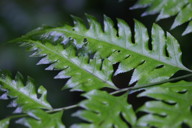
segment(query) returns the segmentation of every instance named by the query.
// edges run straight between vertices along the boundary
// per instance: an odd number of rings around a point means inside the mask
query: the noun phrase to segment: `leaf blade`
[[[8,90],[8,92],[7,92],[9,96],[12,96],[17,98],[17,102],[22,105],[23,105],[24,109],[27,109],[29,107],[39,108],[50,109],[52,108],[50,104],[45,100],[47,92],[46,91],[42,86],[38,89],[44,89],[42,90],[42,94],[39,100],[37,97],[37,95],[35,91],[34,85],[30,79],[29,78],[27,82],[25,87],[24,84],[21,79],[20,77],[19,79],[19,74],[16,75],[17,78],[14,80],[11,79],[10,76],[3,75],[4,77],[3,79],[1,76],[0,81],[0,83],[4,89]]]
[[[160,85],[156,87],[149,88],[140,94],[139,93],[139,97],[148,97],[153,98],[156,100],[154,101],[149,101],[145,103],[142,107],[137,110],[147,112],[147,114],[141,117],[138,121],[138,125],[143,126],[167,127],[181,127],[182,123],[185,123],[191,127],[192,125],[191,121],[192,114],[190,110],[191,104],[189,101],[191,100],[191,96],[192,86],[191,82],[179,81],[181,82],[173,83],[167,83]]]
[[[79,111],[77,111],[74,115],[83,119],[91,123],[92,124],[79,124],[75,126],[80,127],[88,126],[93,127],[97,127],[108,128],[113,126],[118,128],[125,127],[129,127],[126,123],[126,121],[130,123],[132,125],[134,125],[136,121],[136,117],[131,105],[128,104],[126,100],[127,100],[127,95],[124,95],[120,97],[116,97],[101,91],[95,90],[93,90],[83,95],[88,99],[83,101],[79,104],[82,108],[86,109],[85,110]]]
[[[140,86],[169,79],[172,76],[178,71],[181,70],[192,72],[184,66],[181,61],[181,53],[180,49],[179,44],[175,38],[168,33],[165,33],[158,25],[154,24],[152,28],[152,40],[151,44],[153,49],[149,49],[150,42],[146,27],[141,23],[135,20],[134,39],[136,41],[132,41],[131,37],[133,34],[130,30],[129,26],[122,20],[118,19],[118,31],[114,29],[113,22],[109,18],[105,16],[104,25],[104,30],[101,30],[101,26],[92,16],[88,16],[89,28],[82,27],[84,24],[75,18],[75,26],[66,25],[63,27],[54,28],[50,29],[44,29],[34,32],[30,33],[23,37],[25,40],[29,39],[42,42],[48,41],[48,42],[56,44],[63,43],[63,41],[71,39],[72,42],[68,41],[68,45],[72,45],[77,48],[76,52],[81,48],[84,54],[97,53],[99,58],[112,62],[108,65],[111,65],[120,62],[119,66],[114,75],[134,70],[131,80],[128,84],[132,84],[136,82],[136,86]],[[108,76],[108,81],[110,81],[113,74],[113,69],[111,68],[111,72]],[[75,87],[80,83],[71,81],[69,82],[75,84],[69,87]],[[109,87],[104,80],[103,82],[106,87],[114,88],[113,87],[112,83]],[[63,39],[58,41],[59,36]],[[58,42],[54,41],[56,38]],[[22,42],[22,37],[20,41]],[[152,76],[150,78],[149,74]],[[159,77],[156,76],[159,74]]]
[[[157,21],[163,19],[168,18],[172,16],[176,16],[176,17],[173,24],[172,23],[171,29],[173,29],[185,23],[185,22],[189,22],[189,24],[186,29],[183,33],[182,35],[185,35],[191,32],[190,27],[191,29],[191,20],[192,16],[191,9],[192,4],[190,0],[182,0],[184,1],[177,0],[173,1],[167,0],[139,0],[132,8],[132,9],[143,8],[148,7],[147,11],[145,11],[142,15],[142,16],[151,15],[158,13],[160,13],[157,18]]]

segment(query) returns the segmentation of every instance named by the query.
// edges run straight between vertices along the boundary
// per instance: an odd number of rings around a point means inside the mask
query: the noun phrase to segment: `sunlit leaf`
[[[65,127],[62,122],[62,117],[63,111],[58,112],[53,114],[51,114],[41,109],[51,110],[52,108],[50,104],[46,101],[46,97],[47,93],[46,89],[42,86],[39,87],[37,91],[40,96],[38,99],[38,97],[35,88],[35,86],[30,78],[28,78],[28,80],[25,84],[23,81],[22,75],[18,73],[15,78],[16,79],[12,79],[9,75],[2,74],[2,77],[0,77],[0,81],[1,89],[3,89],[8,96],[9,97],[14,98],[14,100],[7,106],[10,107],[16,107],[13,115],[4,119],[0,121],[0,127],[3,128],[8,128],[9,122],[12,118],[17,118],[16,124],[17,123],[21,124],[29,128],[43,128],[41,127],[50,128],[63,128]],[[14,115],[14,114],[21,114],[19,115]]]
[[[37,50],[34,55],[42,55],[46,56],[37,64],[46,64],[51,63],[52,65],[47,69],[53,69],[55,68],[63,71],[55,78],[67,78],[71,77],[68,82],[67,86],[76,90],[85,91],[106,87],[115,88],[115,87],[111,79],[112,75],[116,75],[133,70],[134,70],[132,77],[129,83],[130,84],[137,82],[136,86],[140,86],[151,83],[157,82],[168,79],[180,70],[191,71],[184,67],[181,61],[181,54],[180,47],[176,39],[168,33],[165,33],[158,25],[153,24],[151,35],[152,41],[150,45],[149,36],[146,27],[138,21],[135,21],[134,36],[134,42],[132,39],[133,34],[125,21],[118,19],[118,30],[115,29],[112,20],[105,16],[104,19],[104,27],[102,28],[100,24],[91,16],[87,15],[87,17],[89,24],[89,28],[87,28],[81,19],[73,16],[74,20],[74,26],[64,25],[64,27],[52,28],[39,28],[15,41],[24,43],[31,46],[31,50]],[[116,71],[113,71],[112,64],[118,63],[119,61],[120,63]],[[151,50],[149,47],[151,45]]]
[[[15,79],[10,78],[10,76],[0,77],[0,84],[2,87],[2,88],[7,90],[8,95],[13,97],[17,98],[17,104],[18,102],[21,106],[22,104],[23,109],[36,108],[38,108],[51,109],[51,108],[50,104],[46,101],[46,98],[47,92],[43,86],[40,86],[38,90],[38,93],[42,96],[39,98],[38,99],[37,95],[34,84],[33,83],[30,79],[30,77],[26,83],[23,83],[22,79],[20,74],[17,74]]]

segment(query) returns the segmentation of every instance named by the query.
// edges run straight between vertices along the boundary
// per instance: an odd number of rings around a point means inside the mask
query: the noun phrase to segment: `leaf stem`
[[[58,108],[46,111],[46,112],[50,113],[55,112],[66,110],[72,109],[78,107],[78,105],[76,104],[74,105],[68,106],[66,107]]]
[[[185,78],[190,77],[192,76],[192,72],[191,74],[189,74],[177,77],[167,80],[162,81],[149,84],[144,85],[141,87],[131,87],[125,88],[115,91],[109,94],[113,95],[123,92],[131,91],[128,93],[130,94],[136,92],[145,88],[155,86],[159,84],[162,84],[168,82],[179,80]],[[50,110],[45,111],[45,112],[50,113],[61,111],[66,110],[72,109],[80,106],[77,105],[79,104],[74,104],[76,105],[66,106],[68,107],[57,108]],[[13,115],[6,118],[12,118],[10,119],[14,118],[18,118],[22,117],[29,116],[28,114],[19,114],[17,115]]]
[[[74,105],[68,106],[66,107],[58,108],[50,110],[45,111],[45,112],[50,113],[61,111],[66,110],[72,109],[78,107],[78,105],[76,104]],[[11,116],[5,118],[5,119],[8,118],[12,119],[13,118],[27,117],[30,115],[24,113],[24,114],[11,115]]]
[[[109,94],[114,95],[122,92],[131,91],[131,93],[136,92],[134,90],[138,91],[145,88],[150,87],[161,84],[168,82],[170,82],[178,80],[185,78],[190,77],[192,76],[192,73],[189,74],[181,76],[166,80],[162,81],[149,84],[144,85],[141,87],[131,87],[125,88],[115,91]]]

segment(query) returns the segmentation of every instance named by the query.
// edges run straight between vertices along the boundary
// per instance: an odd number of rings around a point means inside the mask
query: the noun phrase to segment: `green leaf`
[[[9,118],[5,118],[7,119],[0,120],[0,128],[8,128],[9,126],[10,119]]]
[[[39,49],[38,53],[36,52],[35,54],[46,54],[46,57],[42,58],[38,63],[39,64],[47,64],[51,63],[51,65],[46,69],[49,70],[58,69],[62,70],[55,78],[61,79],[66,78],[70,78],[65,86],[65,88],[72,88],[73,90],[82,91],[87,91],[95,89],[104,88],[102,87],[116,88],[111,79],[113,71],[113,69],[112,65],[109,60],[105,59],[105,60],[98,58],[95,53],[94,58],[90,59],[87,55],[80,56],[76,56],[77,53],[75,48],[72,46],[65,47],[61,44],[58,44],[54,45],[50,43],[42,43],[38,41],[27,41],[29,42],[24,44],[26,45],[30,45],[31,44],[33,48],[37,48]]]
[[[104,28],[91,16],[87,16],[89,24],[89,28],[86,28],[83,22],[80,18],[74,17],[74,26],[66,25],[64,27],[52,28],[41,28],[37,29],[17,40],[19,42],[27,42],[33,46],[31,50],[38,49],[42,55],[46,55],[48,56],[39,63],[49,64],[50,60],[53,64],[51,68],[55,67],[63,70],[62,75],[66,73],[65,69],[69,70],[67,74],[72,78],[67,86],[75,88],[77,90],[85,90],[83,91],[92,90],[89,88],[96,89],[106,87],[115,88],[111,81],[112,73],[113,73],[111,65],[120,62],[119,66],[114,75],[129,71],[134,70],[131,80],[129,84],[137,82],[136,86],[140,86],[151,83],[157,82],[168,79],[180,70],[191,71],[184,67],[181,61],[181,54],[180,47],[176,39],[168,33],[165,33],[158,25],[154,24],[152,28],[151,39],[152,50],[149,49],[149,36],[146,27],[138,21],[135,21],[134,38],[134,44],[131,38],[133,35],[128,25],[122,20],[118,19],[118,32],[114,27],[112,20],[105,16],[104,21]],[[89,55],[87,61],[83,61],[85,55],[89,54],[93,55],[95,52],[102,60],[106,61],[106,66],[108,69],[99,69],[101,66],[100,62],[98,67],[95,65],[89,64],[89,60],[92,60]],[[76,50],[65,50],[66,45],[72,45],[76,47]],[[66,52],[70,51],[74,54],[72,55]],[[103,75],[96,75],[96,72]],[[72,61],[74,57],[76,61]],[[97,59],[93,61],[101,61]],[[65,74],[62,78],[66,78]],[[87,65],[92,66],[88,68]],[[81,65],[85,65],[87,66],[79,66]],[[85,76],[87,77],[80,77]]]
[[[118,128],[125,128],[129,127],[126,122],[128,122],[132,125],[134,125],[136,121],[136,117],[131,105],[130,106],[127,102],[127,95],[123,95],[118,97],[117,96],[113,96],[109,94],[106,92],[95,90],[93,90],[83,95],[88,99],[83,101],[79,104],[82,108],[86,109],[85,110],[81,110],[75,113],[74,112],[74,116],[77,116],[91,123],[84,124],[86,123],[82,124],[73,125],[72,127],[77,128],[109,128],[113,127]]]
[[[171,1],[173,0],[139,0],[137,4],[132,7],[132,9],[141,8],[149,6],[149,8],[142,14],[143,16],[158,13],[160,13],[157,18],[157,20],[158,20],[171,17],[176,15],[175,21],[174,22],[171,28],[173,29],[174,28],[186,22],[190,22],[188,26],[184,32],[183,35],[187,34],[191,32],[192,32],[192,21],[191,23],[192,15],[191,9],[192,7],[192,1],[190,0],[182,0],[184,1],[177,0]]]
[[[138,125],[143,126],[155,127],[162,128],[180,128],[182,124],[183,123],[187,124],[190,127],[192,127],[192,121],[191,123],[192,115],[191,107],[192,105],[192,82],[191,82],[179,81],[181,82],[173,83],[166,83],[157,87],[154,87],[148,88],[138,96],[141,97],[149,97],[154,99],[154,100],[146,102],[138,111],[143,111],[147,113],[147,114],[141,117],[138,122]]]
[[[37,110],[39,109],[35,110],[31,110],[31,114],[32,114],[31,116],[36,118],[36,119],[29,117],[20,118],[20,119],[16,121],[16,122],[25,126],[29,128],[65,128],[65,127],[62,122],[62,117],[63,111],[52,114],[49,114],[41,110]]]
[[[46,101],[46,97],[47,93],[46,89],[42,86],[39,87],[37,91],[41,96],[38,98],[35,90],[35,86],[30,78],[28,78],[28,81],[24,85],[22,75],[18,73],[15,78],[15,80],[12,80],[10,76],[2,74],[0,78],[0,83],[1,87],[0,89],[7,90],[4,94],[6,94],[10,97],[17,98],[8,106],[13,107],[17,107],[14,113],[20,113],[20,114],[16,115],[12,115],[9,117],[5,119],[0,121],[0,127],[4,128],[8,127],[9,121],[9,120],[14,118],[18,118],[19,119],[15,122],[21,124],[29,128],[40,128],[44,127],[49,128],[64,128],[64,125],[63,125],[61,120],[63,111],[58,112],[53,114],[51,114],[41,109],[52,109],[51,105]],[[24,113],[25,114],[21,114],[21,113]]]
[[[35,91],[35,86],[29,77],[28,80],[25,85],[22,81],[22,76],[19,74],[17,74],[15,80],[13,80],[8,76],[2,74],[3,76],[4,77],[0,77],[0,84],[2,89],[4,89],[8,90],[8,95],[16,98],[18,104],[22,106],[22,109],[26,110],[28,109],[37,108],[50,109],[52,108],[48,102],[47,103],[46,98],[47,92],[43,86],[40,86],[38,90],[38,93],[42,95],[41,96],[40,98],[37,98],[37,95]]]

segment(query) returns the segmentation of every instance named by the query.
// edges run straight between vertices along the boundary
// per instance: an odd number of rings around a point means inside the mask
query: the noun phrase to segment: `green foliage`
[[[88,99],[83,101],[79,104],[79,105],[86,110],[76,112],[74,115],[79,117],[91,123],[89,124],[85,124],[75,125],[72,127],[77,128],[99,128],[97,127],[104,128],[109,128],[114,127],[119,128],[123,128],[130,127],[125,123],[128,122],[134,126],[136,122],[136,117],[131,105],[127,103],[127,94],[120,96],[121,97],[112,96],[109,94],[105,92],[94,90],[83,95]]]
[[[154,100],[146,102],[145,105],[140,108],[139,111],[143,111],[147,113],[147,114],[139,119],[138,124],[142,126],[154,126],[160,128],[171,127],[176,128],[180,128],[182,124],[183,123],[187,124],[190,127],[192,127],[192,121],[191,123],[192,115],[191,107],[192,105],[191,101],[192,99],[192,84],[191,82],[179,81],[181,82],[173,83],[168,83],[147,89],[138,96],[140,97],[144,97],[146,96],[154,99]]]
[[[34,85],[30,79],[30,77],[28,80],[25,85],[22,81],[22,76],[19,74],[16,75],[15,80],[13,80],[8,76],[4,76],[4,74],[2,74],[2,77],[0,79],[0,83],[2,84],[2,88],[8,90],[6,93],[8,93],[8,95],[14,97],[18,97],[17,100],[17,102],[23,106],[23,109],[27,110],[30,107],[34,108],[38,108],[51,109],[51,108],[50,104],[46,101],[46,98],[47,92],[43,86],[40,86],[38,89],[38,93],[42,95],[41,96],[40,98],[37,98],[37,95],[35,91]]]
[[[23,42],[32,46],[32,50],[37,50],[37,54],[48,55],[40,61],[39,64],[44,64],[53,63],[52,67],[62,70],[56,77],[60,78],[73,77],[68,83],[67,86],[79,90],[84,91],[106,87],[114,88],[114,85],[112,84],[110,79],[113,72],[111,65],[120,62],[118,69],[114,73],[114,75],[134,70],[132,77],[130,81],[130,85],[137,81],[138,81],[136,86],[157,82],[168,79],[178,71],[181,70],[190,71],[181,64],[181,53],[179,45],[176,39],[168,33],[165,33],[158,25],[154,24],[152,28],[152,50],[149,49],[149,37],[147,33],[147,30],[141,22],[135,21],[134,38],[134,44],[131,39],[133,35],[129,27],[125,21],[118,19],[118,32],[114,27],[112,20],[105,16],[103,32],[101,25],[91,16],[87,16],[89,24],[89,28],[86,28],[81,19],[74,17],[74,26],[65,25],[64,27],[54,28],[40,28],[28,34],[17,41]],[[76,50],[71,47],[72,43]],[[82,57],[78,55],[83,53]],[[86,65],[88,61],[89,66]],[[56,53],[53,51],[59,51]],[[92,78],[96,76],[98,78]],[[91,86],[91,89],[87,88]],[[69,47],[65,45],[70,45]],[[85,76],[90,78],[83,77]],[[97,58],[101,58],[101,60]],[[100,84],[104,82],[104,84]]]
[[[170,33],[166,32],[158,25],[154,23],[151,30],[148,31],[143,24],[136,20],[134,22],[134,28],[131,28],[123,19],[117,19],[116,25],[109,17],[104,16],[103,24],[98,22],[94,17],[86,14],[86,21],[80,18],[73,16],[73,25],[65,24],[61,27],[40,27],[13,41],[20,44],[33,52],[31,56],[41,58],[37,65],[45,64],[47,66],[46,70],[57,70],[61,71],[53,78],[68,80],[63,88],[66,91],[80,91],[83,97],[80,102],[70,106],[58,108],[54,108],[46,99],[47,95],[47,91],[43,86],[39,86],[37,90],[35,85],[31,78],[24,79],[22,75],[18,73],[14,79],[9,75],[0,72],[0,89],[2,92],[0,100],[11,100],[11,103],[7,106],[16,109],[11,114],[0,120],[0,128],[8,128],[12,121],[29,128],[65,128],[62,118],[64,111],[74,108],[79,109],[71,115],[78,118],[83,122],[71,124],[71,128],[126,128],[130,127],[135,128],[180,128],[184,125],[192,127],[191,118],[192,120],[191,102],[192,98],[192,83],[184,81],[184,78],[191,77],[191,70],[183,65],[181,59],[182,54],[179,43]],[[146,7],[152,3],[150,9],[143,14],[151,14],[161,11],[158,19],[164,18],[178,14],[173,27],[182,24],[190,19],[190,14],[185,14],[186,8],[192,4],[187,0],[178,3],[177,8],[173,8],[178,1],[140,0],[138,4],[132,8]],[[120,75],[128,72],[131,74],[130,81],[123,89],[114,82],[113,77]],[[139,105],[134,103],[131,99],[138,100],[143,100]],[[187,75],[180,76],[178,71],[184,71]],[[130,79],[127,75],[125,78]],[[179,76],[175,78],[175,74]]]
[[[104,87],[116,88],[115,87],[111,80],[111,78],[110,80],[113,71],[112,64],[107,60],[103,61],[95,56],[94,57],[94,58],[89,61],[89,60],[88,56],[76,56],[76,51],[74,47],[70,46],[65,48],[62,44],[59,43],[54,45],[53,44],[48,42],[44,43],[38,41],[34,41],[30,40],[25,42],[24,46],[25,45],[31,45],[33,50],[34,49],[38,49],[39,50],[35,52],[35,55],[45,55],[47,56],[43,58],[36,64],[46,64],[53,63],[46,69],[49,70],[58,69],[62,70],[55,78],[61,79],[63,78],[67,78],[71,77],[71,78],[68,82],[65,88],[73,88],[73,90],[88,91],[92,89],[96,89]],[[101,67],[102,64],[102,69]]]
[[[9,123],[9,119],[4,119],[0,121],[0,127],[3,128],[8,128]]]
[[[58,112],[53,114],[49,114],[41,110],[36,110],[32,109],[29,111],[31,111],[35,119],[29,118],[22,118],[18,120],[17,119],[17,123],[18,123],[30,128],[40,128],[44,127],[49,128],[65,128],[65,127],[62,122],[61,120],[63,112]]]
[[[42,110],[42,108],[47,110],[51,110],[52,108],[48,102],[46,100],[47,91],[46,90],[43,86],[40,86],[37,91],[41,96],[42,97],[38,98],[35,90],[35,86],[29,77],[28,81],[24,84],[22,80],[22,78],[23,78],[21,74],[17,74],[14,80],[13,80],[8,76],[2,73],[2,77],[0,78],[0,82],[1,88],[6,92],[2,95],[7,95],[12,98],[14,98],[14,100],[10,103],[9,107],[17,107],[14,112],[13,115],[3,120],[1,120],[0,124],[1,128],[5,128],[9,126],[9,121],[13,118],[19,118],[16,122],[23,125],[28,127],[31,128],[35,127],[36,128],[40,128],[44,127],[49,128],[64,128],[64,127],[61,121],[62,112],[59,112],[54,114],[50,114]],[[14,113],[20,114],[22,113],[26,113],[20,116],[14,115]]]
[[[186,29],[183,33],[183,35],[185,35],[191,32],[192,32],[192,24],[191,20],[192,16],[191,10],[192,6],[192,1],[190,0],[182,0],[184,1],[176,0],[173,1],[169,0],[139,0],[137,4],[132,7],[132,9],[149,7],[142,15],[145,16],[145,15],[149,15],[157,13],[159,13],[157,20],[159,20],[171,17],[176,15],[175,21],[174,22],[171,28],[172,29],[173,29],[182,24],[186,22],[190,22],[189,23]]]

